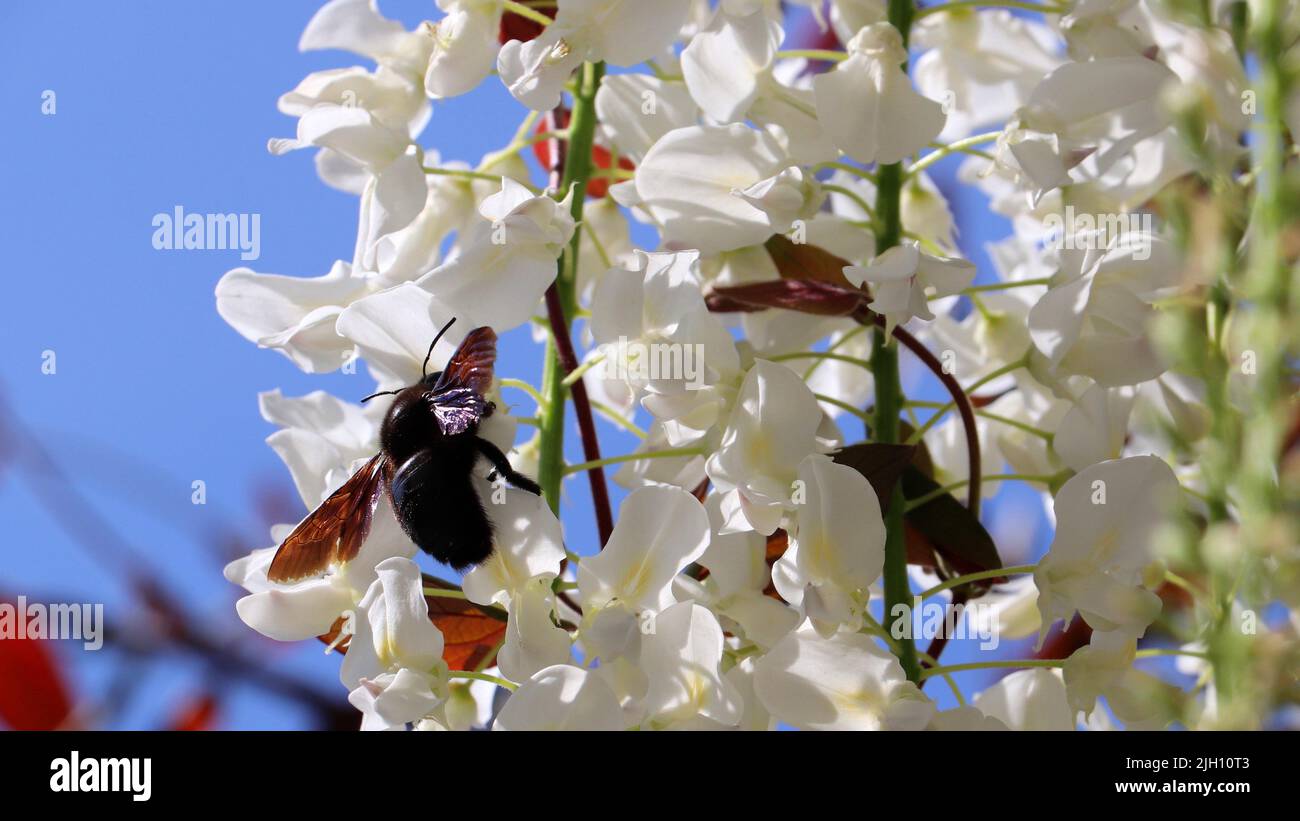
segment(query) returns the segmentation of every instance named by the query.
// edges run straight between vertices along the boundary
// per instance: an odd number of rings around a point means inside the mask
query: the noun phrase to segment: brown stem
[[[553,282],[546,292],[547,313],[564,377],[566,377],[579,366],[564,316],[557,284]],[[569,387],[580,431],[585,462],[597,462],[601,458],[598,438],[590,403],[583,381],[579,379]],[[597,465],[587,471],[590,482],[601,547],[607,543],[613,530],[612,511],[603,469]]]
[[[968,486],[968,508],[978,518],[981,486],[981,459],[980,446],[974,411],[970,401],[960,383],[950,374],[945,371],[938,359],[917,339],[901,327],[896,327],[892,335],[913,353],[944,385],[951,395],[961,417],[966,438],[968,455],[968,468],[970,479]],[[884,317],[863,307],[854,313],[854,318],[864,324],[869,321],[881,327],[887,326]]]
[[[558,279],[546,291],[547,314],[562,372],[561,379],[565,378],[579,366],[558,286]],[[600,448],[589,398],[582,380],[578,380],[569,388],[579,426],[585,461],[594,463],[600,459]],[[590,483],[601,548],[607,543],[613,531],[612,510],[603,468],[595,467],[587,471]],[[560,194],[568,144],[554,137],[549,143],[551,160],[550,185]],[[555,110],[546,114],[545,127],[552,132],[558,131],[558,121]],[[568,252],[575,254],[574,269],[576,276],[576,242]],[[576,196],[585,196],[585,184]]]

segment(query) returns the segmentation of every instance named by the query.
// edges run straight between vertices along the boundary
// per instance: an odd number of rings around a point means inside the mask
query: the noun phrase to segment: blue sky
[[[312,0],[94,3],[47,0],[0,6],[0,104],[6,112],[0,219],[6,240],[4,317],[0,324],[0,397],[68,478],[55,482],[64,497],[74,491],[130,545],[141,563],[220,635],[264,657],[267,664],[338,694],[337,662],[312,645],[273,647],[239,624],[232,605],[238,593],[219,574],[231,551],[267,545],[267,525],[303,515],[287,473],[263,440],[273,429],[258,415],[256,393],[279,387],[289,396],[320,389],[359,399],[373,387],[367,375],[305,375],[277,353],[259,350],[224,324],[214,310],[213,288],[224,271],[242,264],[236,251],[160,251],[151,247],[153,217],[181,205],[189,213],[257,213],[261,220],[261,258],[248,264],[260,271],[318,277],[337,259],[352,257],[357,201],[317,181],[308,151],[275,158],[265,150],[268,137],[293,135],[295,122],[277,112],[274,101],[310,71],[358,62],[345,53],[297,53],[297,38],[318,4]],[[130,598],[113,571],[113,538],[106,533],[78,542],[41,503],[31,472],[10,461],[13,425],[0,429],[0,594],[106,603],[109,619],[138,631]],[[158,663],[64,648],[78,697],[100,698],[115,681],[139,685],[116,726],[155,727],[212,672],[174,658]],[[469,96],[439,104],[421,141],[447,158],[472,162],[509,139],[523,112],[491,79]],[[220,727],[303,727],[303,713],[250,687],[223,688]],[[955,200],[964,248],[990,277],[981,244],[1007,230],[974,194]],[[520,329],[505,338],[498,372],[537,381],[540,352]],[[589,544],[594,537],[585,478],[567,483],[565,528],[573,544]],[[1037,533],[1040,511],[1023,496],[1005,492],[989,515]],[[411,24],[438,13],[430,0],[382,0],[383,12]],[[608,427],[601,430],[607,453],[630,449],[631,440]],[[206,483],[207,504],[191,504],[193,481]],[[975,652],[954,645],[944,659],[959,662]],[[44,352],[54,351],[57,373],[42,374]],[[44,92],[54,92],[55,114],[42,114]],[[939,182],[950,180],[953,162],[938,166]]]

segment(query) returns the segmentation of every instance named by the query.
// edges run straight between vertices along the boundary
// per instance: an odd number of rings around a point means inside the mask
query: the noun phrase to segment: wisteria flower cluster
[[[502,465],[478,458],[469,479],[492,529],[492,554],[452,583],[420,554],[397,510],[400,476],[347,515],[366,530],[358,551],[307,578],[272,582],[267,570],[294,525],[273,528],[271,545],[229,565],[243,622],[277,641],[316,639],[343,655],[340,676],[367,729],[1059,729],[1264,727],[1300,702],[1297,354],[1293,135],[1300,126],[1300,19],[1285,1],[1082,0],[915,5],[912,0],[436,0],[441,16],[408,31],[369,0],[329,0],[306,25],[300,49],[346,49],[368,65],[314,72],[279,100],[297,133],[269,141],[272,154],[311,148],[321,181],[360,199],[354,256],[314,279],[233,269],[217,285],[217,310],[239,334],[314,374],[365,364],[383,394],[442,370],[473,327],[535,344],[546,368],[540,385],[497,371],[472,423],[443,421],[435,436],[474,435],[502,451],[523,482],[506,483]],[[318,509],[381,451],[391,396],[360,404],[318,391],[298,398],[271,391],[259,401],[306,508]],[[500,81],[520,107],[522,124],[474,163],[444,158],[418,140],[437,102]],[[1010,565],[982,522],[980,505],[1014,482],[1038,496],[1055,535],[1037,563]],[[958,219],[929,171],[946,159],[1011,231],[987,248],[995,270],[981,271],[960,252]],[[1026,656],[944,665],[956,627],[996,638],[1038,637]],[[564,480],[589,481],[597,536],[579,544],[560,525]],[[913,629],[926,605],[938,606],[941,631],[927,643]],[[977,694],[959,674],[980,667],[1009,673]],[[609,454],[607,425],[641,438],[631,452]],[[564,438],[578,432],[585,460],[566,464]],[[821,37],[798,48],[786,36],[798,26]],[[604,469],[628,493],[614,511]]]

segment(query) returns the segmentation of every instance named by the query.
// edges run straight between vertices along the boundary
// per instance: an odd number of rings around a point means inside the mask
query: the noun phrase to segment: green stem
[[[991,372],[965,388],[964,392],[969,396],[981,387],[998,378],[1028,365],[1029,359],[1029,351],[1021,358]],[[945,415],[956,407],[956,402],[949,402],[937,411],[919,428],[910,437],[907,444],[915,444],[921,441],[924,434],[931,428]]]
[[[897,342],[879,326],[873,329],[871,364],[875,387],[875,413],[872,433],[875,441],[888,444],[898,443],[900,439],[900,417],[905,401],[901,388]],[[886,531],[885,558],[883,574],[886,613],[895,612],[895,605],[910,606],[911,591],[909,582],[903,520],[905,503],[901,483],[895,483],[884,516]],[[878,226],[876,230],[876,254],[881,253],[899,244],[903,230],[901,218],[901,195],[904,178],[902,164],[895,163],[881,166],[877,172],[876,215]],[[888,21],[898,30],[906,47],[915,10],[912,0],[888,0]],[[898,659],[908,679],[914,682],[921,681],[921,670],[913,640],[906,638],[897,642]]]
[[[914,499],[906,500],[905,512],[909,512],[926,504],[935,499],[966,486],[971,482],[968,478],[938,488]],[[981,476],[981,483],[993,481],[1020,481],[1041,483],[1049,486],[1057,477],[1046,475],[1014,474],[994,474]]]
[[[508,690],[513,691],[517,689],[517,685],[505,679],[478,671],[471,671],[459,670],[450,672],[448,677],[453,678],[471,679],[490,682],[495,684]]]
[[[847,412],[861,420],[866,426],[870,426],[874,420],[871,414],[844,401],[831,396],[819,393],[814,394],[816,399],[839,408]]]
[[[649,459],[705,455],[705,450],[700,447],[684,447],[678,448],[644,452],[636,452],[608,457],[565,467],[563,472],[566,476],[583,472],[594,468]]]
[[[945,157],[955,152],[961,152],[978,145],[996,140],[1001,135],[1001,131],[983,133],[962,139],[942,147],[919,159],[908,168],[907,176],[912,176],[929,167]],[[923,9],[922,14],[926,13],[927,9]],[[929,7],[933,9],[938,7]]]
[[[997,291],[1011,289],[1021,287],[1050,285],[1051,281],[1050,277],[1001,282],[968,287],[961,292],[963,294],[970,294],[989,291]]]
[[[552,18],[545,15],[528,6],[514,0],[503,0],[503,7],[505,11],[510,12],[543,26],[548,26],[553,22]]]
[[[432,167],[422,167],[425,174],[447,176],[473,180],[479,180],[500,183],[503,175],[463,169]],[[526,182],[517,181],[535,195],[541,194],[541,189]]]
[[[1068,6],[1047,5],[1029,2],[1017,2],[1017,0],[997,0],[990,2],[983,0],[956,0],[950,2],[923,8],[919,10],[918,16],[923,17],[938,13],[967,8],[1002,8],[1015,9],[1048,14],[1065,14],[1070,10]]]
[[[920,678],[924,680],[933,676],[973,670],[990,669],[1021,668],[1058,668],[1064,665],[1065,659],[1020,659],[1016,660],[1001,660],[958,664],[928,668],[922,672]]]
[[[921,593],[919,598],[924,599],[953,588],[972,582],[1012,575],[1033,573],[1037,565],[1025,564],[977,572],[951,578]]]
[[[775,55],[777,59],[805,59],[809,60],[839,62],[845,60],[849,56],[846,52],[820,49],[795,49],[778,51]]]
[[[564,315],[558,318],[567,327],[577,310],[576,283],[583,211],[587,182],[592,172],[592,150],[597,122],[594,100],[604,69],[604,64],[584,63],[579,91],[574,97],[571,117],[567,128],[569,136],[562,176],[556,196],[563,197],[572,190],[571,213],[577,226],[561,263],[556,285]],[[543,392],[545,403],[541,415],[538,482],[551,509],[558,515],[560,510],[561,486],[565,473],[563,451],[566,387],[563,382],[563,370],[553,336],[548,341],[543,377]]]
[[[778,362],[799,359],[828,359],[853,364],[868,370],[871,368],[870,361],[828,351],[801,351],[777,355],[769,357],[770,361]]]

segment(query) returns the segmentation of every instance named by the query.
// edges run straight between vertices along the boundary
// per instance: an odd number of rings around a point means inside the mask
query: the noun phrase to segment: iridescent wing
[[[480,420],[489,410],[485,396],[491,388],[496,354],[496,333],[489,327],[480,327],[471,330],[453,355],[428,394],[428,400],[444,435],[450,436],[464,433]]]
[[[372,458],[297,526],[280,546],[268,570],[268,578],[271,582],[289,583],[320,575],[332,565],[344,563],[356,556],[370,529],[373,515],[383,489],[383,480],[388,460],[381,454]]]

